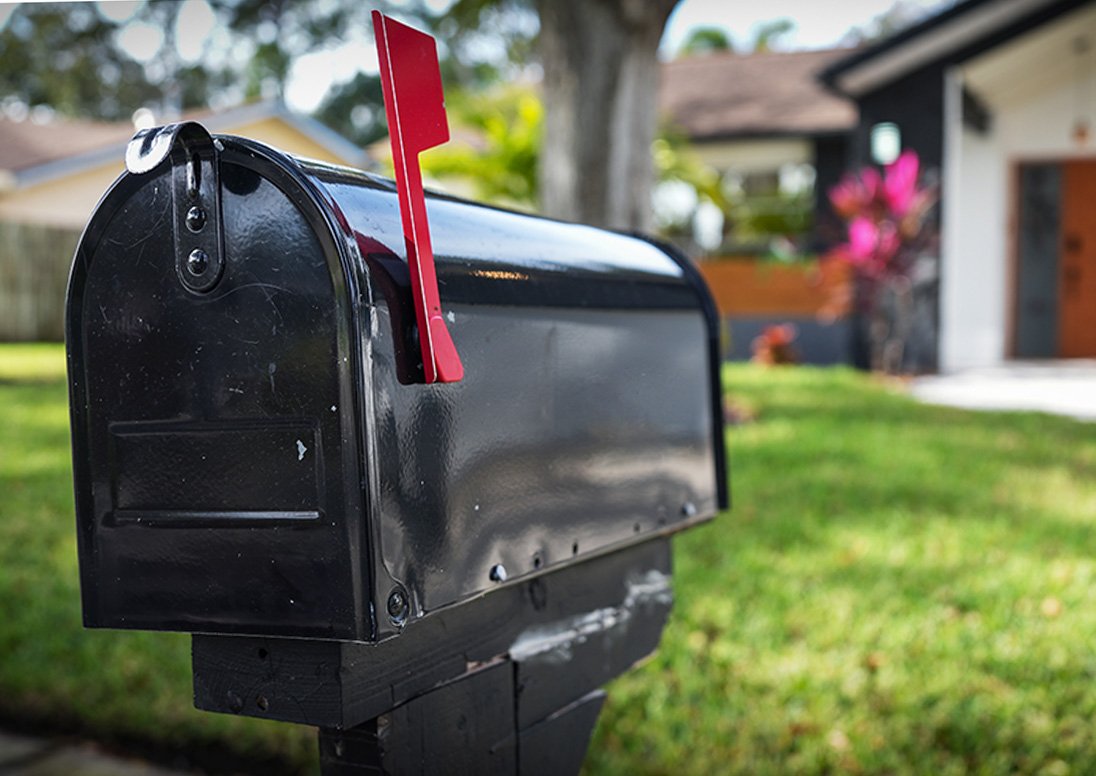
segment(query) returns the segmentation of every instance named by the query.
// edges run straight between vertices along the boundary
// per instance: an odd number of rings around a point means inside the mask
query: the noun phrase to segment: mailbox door
[[[222,235],[184,231],[176,167],[187,162],[177,154],[146,175],[124,175],[102,201],[78,248],[71,281],[67,328],[69,350],[79,541],[85,621],[89,626],[364,639],[372,634],[362,561],[361,463],[357,443],[357,363],[351,293],[329,225],[284,164],[230,146],[219,154],[218,186],[206,203],[206,229],[220,228]],[[196,291],[179,280],[179,253],[198,240],[223,252],[223,273],[211,289]]]

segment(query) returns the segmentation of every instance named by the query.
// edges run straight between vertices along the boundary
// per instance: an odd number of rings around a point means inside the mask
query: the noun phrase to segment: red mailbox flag
[[[456,382],[463,378],[463,367],[442,315],[418,156],[423,151],[448,141],[449,134],[435,40],[427,35],[373,10],[374,35],[378,49],[385,108],[390,135],[398,196],[410,270],[412,287],[426,382]]]

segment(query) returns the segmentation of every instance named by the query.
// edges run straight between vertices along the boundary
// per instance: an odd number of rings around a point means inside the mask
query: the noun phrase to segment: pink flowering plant
[[[833,210],[846,222],[846,241],[832,250],[826,258],[847,263],[855,273],[859,306],[869,318],[873,369],[893,373],[901,370],[902,356],[912,314],[912,274],[916,261],[928,247],[926,216],[936,200],[935,188],[921,184],[920,160],[914,151],[906,150],[881,173],[871,166],[846,176],[828,192]]]

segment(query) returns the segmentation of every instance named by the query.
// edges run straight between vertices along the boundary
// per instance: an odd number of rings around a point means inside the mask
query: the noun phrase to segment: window
[[[901,133],[898,125],[892,122],[881,122],[872,127],[870,135],[870,144],[872,160],[876,163],[882,165],[890,164],[897,159],[901,151]]]

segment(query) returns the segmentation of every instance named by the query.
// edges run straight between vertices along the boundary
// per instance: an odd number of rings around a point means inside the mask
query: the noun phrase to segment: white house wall
[[[1006,359],[1011,315],[1012,278],[1010,221],[1016,192],[1012,190],[1012,172],[1018,162],[1062,160],[1096,155],[1090,139],[1088,148],[1079,148],[1072,136],[1077,114],[1078,77],[1096,78],[1091,72],[1063,79],[1061,69],[1036,89],[1022,89],[1022,96],[1002,83],[997,93],[986,89],[992,83],[975,62],[961,70],[953,70],[949,77],[945,107],[944,234],[941,282],[941,367],[943,371],[998,364]],[[988,135],[980,135],[961,127],[958,91],[964,81],[983,89],[974,93],[989,106],[993,122]],[[1001,62],[999,51],[992,64]]]
[[[959,144],[952,166],[946,161],[944,202],[947,208],[944,217],[945,240],[941,279],[941,364],[943,371],[995,364],[1005,359],[1006,269],[1005,218],[1007,194],[1007,172],[995,139],[976,135],[961,128],[948,135],[949,142]]]
[[[694,148],[704,162],[719,170],[735,170],[743,173],[775,171],[788,164],[805,164],[813,163],[813,149],[810,141],[803,138],[786,139],[721,141],[697,143]]]

